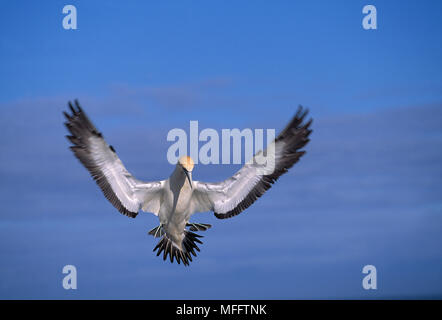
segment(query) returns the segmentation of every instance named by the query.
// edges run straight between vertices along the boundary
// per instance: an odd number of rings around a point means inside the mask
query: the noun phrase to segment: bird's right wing
[[[123,214],[130,217],[135,218],[140,209],[158,215],[164,183],[164,181],[150,182],[143,182],[133,177],[127,170],[117,155],[113,147],[108,145],[101,134],[88,118],[76,100],[76,109],[69,103],[72,114],[64,113],[67,120],[65,124],[71,134],[67,137],[73,145],[70,148],[76,156],[87,169],[98,185],[107,199]]]
[[[216,217],[220,219],[229,218],[238,214],[247,208],[268,190],[276,180],[298,161],[305,151],[301,150],[309,141],[311,119],[303,124],[307,112],[300,107],[298,111],[286,127],[268,147],[265,153],[269,156],[269,150],[272,150],[274,157],[268,157],[267,162],[257,161],[263,154],[262,150],[259,152],[237,172],[231,177],[219,183],[207,183],[196,181],[193,182],[193,191],[190,212],[200,212],[213,211]],[[271,165],[269,170],[269,162]]]

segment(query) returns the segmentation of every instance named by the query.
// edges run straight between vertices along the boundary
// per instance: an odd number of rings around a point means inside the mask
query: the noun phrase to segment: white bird
[[[166,180],[151,182],[144,182],[137,179],[129,173],[117,155],[113,147],[107,144],[102,135],[91,122],[76,100],[75,107],[69,102],[69,106],[72,114],[64,113],[67,120],[65,124],[71,135],[66,136],[73,145],[69,147],[75,155],[88,170],[108,200],[124,215],[135,218],[140,210],[153,213],[159,218],[160,225],[148,233],[161,239],[153,251],[158,249],[157,256],[163,252],[163,260],[169,255],[171,263],[175,259],[179,264],[181,260],[187,266],[192,259],[191,253],[196,256],[195,250],[200,251],[196,243],[203,244],[198,238],[203,237],[191,231],[205,231],[212,225],[188,222],[193,213],[212,211],[218,219],[230,218],[240,213],[253,203],[284,173],[298,161],[305,152],[301,150],[309,141],[311,119],[304,123],[307,112],[300,107],[295,115],[286,127],[272,143],[275,154],[273,171],[267,174],[256,161],[249,161],[231,177],[219,183],[206,183],[192,180],[193,160],[187,156],[180,158],[170,177]],[[261,151],[254,156],[253,160],[263,152]]]

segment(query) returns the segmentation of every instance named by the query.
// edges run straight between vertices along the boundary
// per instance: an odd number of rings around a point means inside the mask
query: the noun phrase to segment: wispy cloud
[[[437,291],[442,285],[434,276],[440,277],[441,192],[442,131],[439,120],[442,115],[442,106],[434,105],[399,108],[363,114],[315,117],[314,132],[305,157],[265,195],[244,213],[227,221],[216,220],[211,214],[194,215],[194,221],[213,223],[214,228],[208,231],[197,262],[184,271],[177,266],[163,263],[150,252],[156,242],[145,233],[158,222],[148,213],[132,221],[118,214],[104,198],[88,174],[68,150],[61,114],[66,102],[61,98],[28,100],[0,106],[0,119],[4,133],[0,138],[2,149],[0,164],[2,207],[0,218],[1,237],[0,262],[2,281],[0,296],[4,298],[31,297],[65,297],[65,293],[55,284],[45,288],[44,281],[57,281],[63,264],[72,263],[80,265],[85,286],[77,297],[192,298],[242,298],[254,291],[257,297],[358,297],[364,294],[358,288],[361,265],[373,263],[386,272],[392,282],[400,276],[392,271],[400,267],[412,283],[425,283],[427,287],[414,291],[412,287],[393,285],[381,289],[379,295],[412,294],[429,294]],[[165,178],[173,168],[165,162],[167,119],[159,120],[153,132],[148,126],[134,120],[120,121],[115,100],[109,99],[110,105],[97,107],[91,102],[86,109],[108,140],[114,145],[129,170],[141,179],[152,180]],[[211,171],[200,165],[194,174],[200,180],[217,181],[234,172],[235,166],[213,167]],[[164,279],[179,279],[184,272],[191,297],[179,292],[172,294],[163,288]],[[323,278],[320,270],[335,272],[345,278],[327,279],[331,285],[323,288],[319,285]],[[40,273],[28,276],[17,265],[31,265]],[[265,293],[253,280],[257,276],[268,280]],[[213,285],[202,289],[197,285],[203,277]],[[134,289],[148,283],[151,290]],[[274,282],[285,284],[281,288],[270,284]],[[43,291],[31,288],[37,283]],[[426,269],[426,276],[415,272]],[[117,111],[105,114],[108,107]],[[136,118],[137,111],[126,116]],[[231,125],[225,117],[225,127]],[[228,286],[237,288],[233,293]]]

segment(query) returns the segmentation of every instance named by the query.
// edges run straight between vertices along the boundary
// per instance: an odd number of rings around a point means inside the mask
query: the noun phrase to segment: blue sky
[[[0,298],[62,299],[133,298],[139,299],[308,298],[429,298],[442,296],[442,184],[442,90],[441,3],[437,1],[215,1],[112,2],[98,1],[17,1],[4,3],[0,16],[0,126],[0,190],[2,206],[0,213]],[[107,202],[86,171],[68,150],[62,114],[68,100],[77,98],[130,171],[141,180],[165,179],[173,169],[166,161],[167,133],[172,128],[188,129],[190,120],[198,120],[201,128],[283,128],[299,103],[310,108],[314,131],[305,157],[256,203],[236,218],[219,221],[210,213],[197,214],[193,220],[215,225],[206,233],[200,254],[189,268],[163,262],[151,252],[156,243],[146,232],[158,224],[152,214],[140,214],[135,220],[122,216]],[[216,181],[231,175],[239,166],[198,166],[193,174],[196,180]],[[74,264],[78,270],[78,291],[66,291],[61,287],[63,265]],[[366,291],[361,287],[363,265],[374,264],[378,271],[378,291]],[[375,4],[378,14],[378,30],[365,30],[361,27],[363,5]],[[62,7],[68,3],[77,7],[78,30],[62,29]]]

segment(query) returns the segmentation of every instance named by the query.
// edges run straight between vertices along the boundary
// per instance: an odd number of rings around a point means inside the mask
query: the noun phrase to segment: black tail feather
[[[161,240],[158,243],[153,250],[154,252],[158,250],[156,254],[158,257],[163,251],[163,260],[165,261],[169,255],[170,262],[173,263],[174,259],[176,260],[179,265],[182,260],[184,265],[189,266],[189,261],[192,262],[192,258],[191,254],[196,257],[197,255],[195,251],[201,252],[196,243],[202,244],[204,243],[197,238],[202,238],[203,236],[197,234],[187,230],[185,230],[185,236],[182,243],[182,250],[175,246],[172,241],[168,238],[166,233],[163,232]],[[148,233],[155,236],[156,233],[161,226],[153,229]]]

